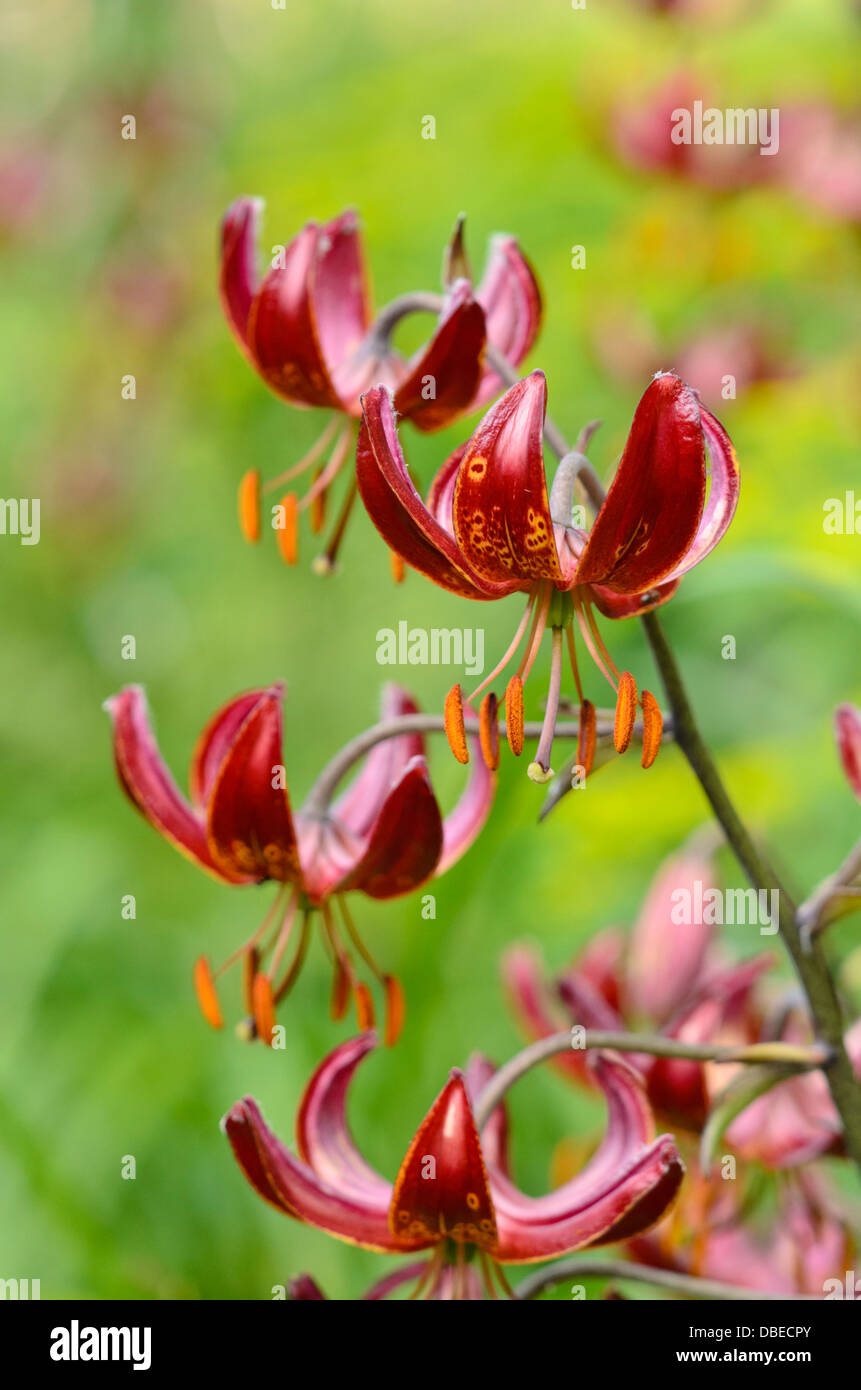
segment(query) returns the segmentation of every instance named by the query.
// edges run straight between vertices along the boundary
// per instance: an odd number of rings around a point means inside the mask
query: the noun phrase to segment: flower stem
[[[637,1281],[689,1297],[712,1301],[821,1301],[814,1295],[792,1294],[765,1291],[726,1284],[670,1270],[657,1268],[613,1258],[575,1255],[532,1273],[515,1288],[515,1295],[518,1300],[534,1299],[545,1290],[561,1283],[595,1277]]]
[[[654,610],[640,618],[662,678],[673,719],[675,739],[696,776],[738,860],[756,890],[777,891],[779,929],[806,996],[817,1035],[827,1044],[833,1054],[825,1072],[834,1103],[842,1121],[847,1152],[861,1170],[861,1089],[845,1048],[843,1037],[845,1025],[838,996],[821,947],[814,938],[806,949],[798,925],[796,908],[770,863],[754,844],[733,803],[699,731],[677,662],[657,614]]]
[[[575,1051],[604,1049],[700,1062],[759,1065],[767,1063],[785,1070],[787,1075],[824,1067],[831,1061],[831,1052],[820,1044],[807,1047],[776,1042],[740,1047],[685,1043],[676,1039],[659,1035],[591,1029],[578,1030],[576,1048],[573,1029],[566,1029],[542,1038],[523,1049],[496,1071],[480,1092],[473,1107],[476,1126],[480,1131],[513,1084],[536,1066],[554,1056]]]

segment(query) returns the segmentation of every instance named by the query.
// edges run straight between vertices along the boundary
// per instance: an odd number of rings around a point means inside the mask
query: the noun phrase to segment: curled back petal
[[[221,229],[221,261],[219,286],[222,305],[229,324],[243,352],[248,355],[247,329],[251,304],[256,291],[258,278],[256,264],[258,234],[263,205],[262,199],[243,197],[232,202],[223,219]]]
[[[483,309],[474,297],[468,281],[459,279],[449,293],[432,338],[408,364],[406,377],[398,384],[394,400],[395,409],[422,431],[433,431],[443,428],[472,405],[480,381],[485,340],[485,317]]]
[[[368,754],[359,773],[352,784],[332,805],[331,812],[334,819],[348,826],[351,832],[360,836],[366,834],[379,813],[388,793],[412,758],[424,756],[425,742],[421,734],[406,734],[377,743]],[[408,692],[390,682],[384,688],[380,720],[385,720],[418,712],[418,706]]]
[[[496,788],[496,776],[488,767],[482,755],[479,740],[474,737],[467,739],[472,750],[467,785],[458,801],[443,821],[443,842],[441,854],[435,870],[437,876],[442,875],[467,852],[483,828],[490,814]],[[474,711],[467,705],[465,711],[468,717],[475,717]]]
[[[357,444],[357,476],[359,491],[368,514],[388,545],[421,573],[449,591],[474,599],[492,599],[504,596],[518,588],[516,583],[488,584],[472,571],[453,538],[422,501],[409,475],[396,430],[391,397],[384,387],[376,387],[363,396],[363,420]]]
[[[336,891],[359,890],[374,898],[385,899],[412,891],[428,879],[438,863],[443,843],[442,819],[423,758],[413,758],[386,798],[365,842],[358,860],[337,886]]]
[[[306,1088],[297,1114],[296,1139],[300,1157],[318,1175],[342,1191],[358,1198],[365,1196],[378,1197],[388,1205],[393,1186],[367,1164],[355,1146],[346,1117],[346,1101],[351,1081],[358,1065],[377,1044],[376,1034],[369,1030],[341,1045],[326,1057],[316,1070]]]
[[[713,925],[705,922],[706,912],[695,910],[695,904],[705,902],[705,894],[718,887],[712,863],[708,857],[693,852],[675,855],[666,860],[652,881],[632,932],[627,960],[626,983],[626,1003],[636,1013],[655,1023],[663,1024],[683,1002],[702,975],[708,948],[714,935]]]
[[[542,312],[540,289],[531,266],[513,236],[499,235],[492,239],[489,258],[475,297],[485,310],[487,340],[514,367],[519,367],[534,343],[540,329]],[[488,365],[483,374],[475,406],[482,406],[491,400],[502,390],[504,383],[492,367]]]
[[[113,721],[114,755],[120,783],[132,803],[159,833],[199,866],[218,877],[231,882],[252,882],[247,874],[216,860],[208,844],[203,818],[184,798],[162,758],[150,724],[145,694],[140,686],[128,686],[108,700],[105,706]]]

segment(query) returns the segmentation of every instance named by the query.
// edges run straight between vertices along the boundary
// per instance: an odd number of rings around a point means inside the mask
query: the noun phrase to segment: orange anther
[[[383,976],[386,1004],[386,1017],[384,1035],[384,1042],[386,1046],[393,1046],[398,1040],[401,1034],[405,1020],[406,1004],[405,995],[401,983],[395,976],[387,974]]]
[[[444,708],[444,725],[447,738],[451,749],[455,757],[460,763],[465,764],[469,763],[469,753],[466,740],[463,713],[462,691],[460,684],[455,684],[446,697]]]
[[[261,535],[261,476],[259,468],[252,468],[245,473],[241,480],[238,491],[238,507],[239,523],[242,534],[249,543],[255,544],[259,542]]]
[[[323,528],[325,522],[327,497],[326,490],[324,489],[313,496],[309,509],[309,520],[310,528],[313,534],[319,534]],[[321,466],[315,471],[314,481],[315,483],[323,470]]]
[[[265,973],[258,973],[254,980],[252,991],[254,1020],[258,1037],[269,1046],[272,1046],[273,1034],[276,1022],[274,998],[271,980]]]
[[[620,754],[626,751],[631,741],[637,709],[637,686],[632,674],[626,671],[620,676],[616,707],[614,729],[614,742],[616,750]]]
[[[663,728],[663,717],[659,704],[650,691],[643,689],[641,697],[641,704],[643,715],[643,734],[642,757],[641,762],[644,769],[650,767],[655,760],[660,747]]]
[[[482,754],[487,767],[494,772],[499,766],[500,755],[499,751],[500,747],[498,719],[498,702],[494,692],[488,692],[482,701],[479,712],[479,737]]]
[[[577,753],[577,762],[587,778],[593,766],[596,743],[596,712],[595,707],[591,701],[585,700],[580,707]]]
[[[405,578],[405,563],[403,559],[397,552],[390,550],[389,555],[391,576],[395,584],[403,583]]]
[[[298,502],[295,494],[289,493],[284,496],[280,504],[280,512],[277,519],[280,524],[276,526],[276,535],[279,549],[284,562],[290,565],[296,564],[298,559]]]
[[[213,1029],[223,1028],[223,1017],[209,960],[206,956],[201,956],[195,961],[193,976],[195,993],[203,1016]]]
[[[354,994],[358,1027],[360,1031],[366,1031],[375,1027],[375,1014],[372,996],[367,985],[362,982],[355,985]]]
[[[253,984],[258,971],[259,963],[259,954],[256,948],[252,947],[243,957],[242,974],[242,995],[245,1008],[248,1014],[253,1014]]]
[[[521,754],[524,743],[523,685],[520,676],[516,675],[509,680],[505,697],[506,733],[511,750],[517,757]]]

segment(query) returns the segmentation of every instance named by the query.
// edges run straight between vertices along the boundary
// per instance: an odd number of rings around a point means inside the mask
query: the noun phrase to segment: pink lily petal
[[[570,1021],[583,1027],[612,1031],[624,1030],[624,1022],[620,1014],[607,1001],[596,986],[585,974],[575,968],[567,971],[558,981],[558,993],[570,1012]]]
[[[228,209],[222,222],[222,253],[220,279],[220,293],[225,315],[243,352],[248,356],[247,328],[251,304],[257,288],[258,278],[256,260],[259,227],[264,203],[258,198],[243,197],[234,201]]]
[[[708,446],[710,467],[710,484],[708,498],[694,540],[684,557],[671,572],[662,577],[662,586],[671,583],[680,578],[709,554],[723,537],[733,518],[739,499],[739,468],[734,448],[723,426],[705,407],[700,406],[700,415],[703,432]]]
[[[506,951],[502,958],[502,976],[509,998],[523,1030],[528,1038],[536,1040],[549,1036],[567,1026],[568,1022],[561,1009],[556,1008],[546,981],[546,971],[537,953],[527,946],[515,945]],[[556,1056],[551,1060],[558,1070],[580,1082],[584,1082],[585,1052],[573,1050]]]
[[[145,695],[141,686],[128,686],[107,701],[105,707],[113,720],[115,761],[120,782],[128,798],[153,827],[196,864],[223,881],[243,883],[254,881],[254,877],[217,862],[208,845],[203,818],[184,798],[162,758],[151,728]]]
[[[376,745],[368,754],[357,777],[352,784],[332,805],[331,815],[358,836],[365,835],[381,810],[387,795],[409,761],[425,754],[424,738],[419,734],[409,734],[386,740]],[[418,712],[418,706],[408,692],[390,682],[384,689],[380,717],[384,720]]]
[[[360,1200],[365,1197],[378,1198],[387,1204],[391,1201],[392,1185],[370,1167],[356,1149],[346,1117],[347,1094],[356,1068],[365,1056],[377,1046],[377,1035],[371,1031],[366,1031],[336,1048],[318,1067],[305,1090],[296,1121],[296,1142],[300,1157],[318,1176],[343,1192]]]
[[[513,367],[519,367],[533,345],[540,329],[542,312],[541,294],[534,272],[515,239],[504,234],[492,238],[489,259],[481,282],[476,292],[476,298],[485,310],[488,342],[503,355]],[[474,405],[477,409],[489,402],[503,389],[504,383],[491,367],[486,367]]]
[[[466,787],[452,810],[443,820],[443,843],[440,857],[435,869],[435,876],[442,875],[467,852],[485,825],[492,807],[497,781],[495,774],[489,770],[482,755],[479,739],[471,736],[467,741],[471,750],[470,769]],[[467,717],[475,717],[475,712],[466,703],[463,710]]]
[[[382,1252],[425,1248],[431,1241],[415,1243],[394,1238],[389,1230],[387,1194],[355,1196],[345,1194],[292,1154],[268,1128],[256,1103],[251,1097],[246,1097],[233,1107],[222,1123],[244,1175],[261,1194],[294,1217],[349,1242]]]
[[[348,210],[324,226],[318,244],[312,291],[313,315],[324,359],[331,373],[357,350],[369,328],[371,316],[367,283],[368,278],[357,216],[352,210]],[[358,400],[347,403],[358,413]]]
[[[613,1054],[597,1054],[590,1064],[609,1104],[607,1130],[598,1150],[581,1174],[544,1198],[531,1198],[519,1192],[498,1172],[491,1171],[491,1190],[496,1211],[499,1241],[495,1257],[502,1263],[515,1263],[554,1257],[577,1249],[626,1237],[646,1228],[661,1216],[676,1194],[684,1172],[683,1162],[670,1135],[653,1140],[653,1121],[640,1080],[634,1069]]]
[[[837,745],[844,771],[850,786],[856,797],[861,801],[861,710],[847,703],[837,707],[834,720]]]
[[[500,1103],[487,1120],[481,1134],[481,1146],[486,1163],[508,1176],[510,1171],[508,1124],[507,1110],[504,1103]],[[476,1053],[470,1058],[465,1071],[465,1082],[470,1104],[474,1105],[479,1094],[498,1069],[486,1056]]]
[[[686,998],[701,976],[708,948],[714,934],[714,927],[702,920],[707,913],[690,911],[701,920],[688,923],[675,920],[686,903],[693,909],[696,901],[704,901],[702,895],[718,886],[710,859],[697,853],[683,853],[667,859],[654,878],[633,930],[629,948],[626,976],[626,1006],[650,1021],[663,1024]]]

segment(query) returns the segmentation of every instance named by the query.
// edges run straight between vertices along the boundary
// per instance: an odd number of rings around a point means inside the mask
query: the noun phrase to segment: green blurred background
[[[250,465],[272,474],[305,451],[321,422],[276,400],[241,359],[221,317],[216,291],[216,232],[223,209],[240,193],[265,196],[264,247],[286,241],[305,219],[361,209],[378,304],[408,288],[437,289],[442,246],[462,209],[476,270],[491,232],[515,232],[537,268],[547,298],[544,334],[529,363],[548,372],[551,412],[569,435],[595,415],[605,420],[591,451],[599,472],[611,471],[647,377],[619,370],[634,325],[648,320],[671,368],[675,347],[725,324],[765,323],[779,370],[716,408],[736,441],[743,477],[741,510],[725,543],[685,584],[666,615],[703,722],[738,799],[797,892],[827,873],[857,835],[858,809],[840,775],[829,729],[834,703],[861,697],[859,535],[825,535],[822,503],[858,483],[853,424],[852,292],[858,233],[837,217],[776,186],[720,194],[627,167],[612,145],[614,107],[689,63],[705,74],[720,107],[851,96],[854,13],[842,0],[791,0],[680,21],[610,0],[576,12],[563,0],[291,1],[283,12],[263,0],[47,0],[37,7],[11,0],[3,16],[2,269],[4,495],[41,497],[41,544],[29,548],[3,537],[2,822],[4,940],[0,970],[0,1276],[41,1278],[42,1297],[265,1298],[292,1273],[310,1269],[332,1297],[355,1297],[388,1263],[294,1224],[264,1206],[243,1182],[217,1125],[221,1113],[247,1090],[287,1138],[302,1085],[316,1062],[346,1033],[327,1019],[328,970],[317,941],[286,1014],[288,1049],[274,1053],[207,1030],[195,1007],[189,973],[200,951],[220,961],[256,925],[269,890],[235,892],[208,880],[162,842],[123,801],[114,779],[104,698],[129,680],[146,684],[164,751],[182,781],[195,734],[220,701],[252,684],[288,680],[285,754],[294,802],[342,741],[375,719],[380,679],[393,675],[438,709],[451,672],[377,667],[375,632],[385,626],[485,626],[488,658],[508,642],[520,601],[475,610],[413,575],[397,589],[371,523],[357,513],[334,578],[314,578],[306,531],[300,568],[286,572],[271,542],[249,549],[235,527],[235,484]],[[557,967],[602,924],[630,924],[657,862],[705,818],[702,797],[672,748],[647,775],[628,757],[536,826],[541,794],[507,758],[495,813],[476,850],[436,886],[437,920],[422,921],[419,895],[386,905],[357,900],[354,912],[372,948],[406,983],[410,1018],[399,1048],[370,1059],[354,1085],[354,1131],[374,1163],[391,1176],[448,1069],[479,1048],[501,1061],[519,1044],[498,984],[498,953],[511,940],[534,938]],[[516,1171],[528,1190],[543,1190],[556,1142],[596,1131],[602,1108],[543,1072],[513,1093]],[[470,425],[428,439],[404,429],[409,457],[425,483]],[[616,661],[655,684],[641,630],[632,622],[607,633]],[[437,743],[432,758],[443,800],[456,796],[462,775]],[[747,955],[763,944],[743,928],[727,928],[728,949]],[[833,934],[836,962],[850,953],[858,917]],[[122,115],[136,115],[137,140],[120,139]],[[136,375],[137,400],[120,399],[123,374]],[[122,635],[136,636],[137,660],[121,660]],[[721,660],[723,635],[737,637],[737,660]],[[586,269],[570,268],[571,245],[586,246]],[[121,897],[136,896],[137,919],[121,919]],[[529,714],[538,715],[544,680],[533,680]],[[123,1155],[136,1157],[136,1181],[121,1180]],[[419,135],[426,114],[436,117],[436,140]],[[229,1018],[238,1012],[232,979],[224,995]]]

